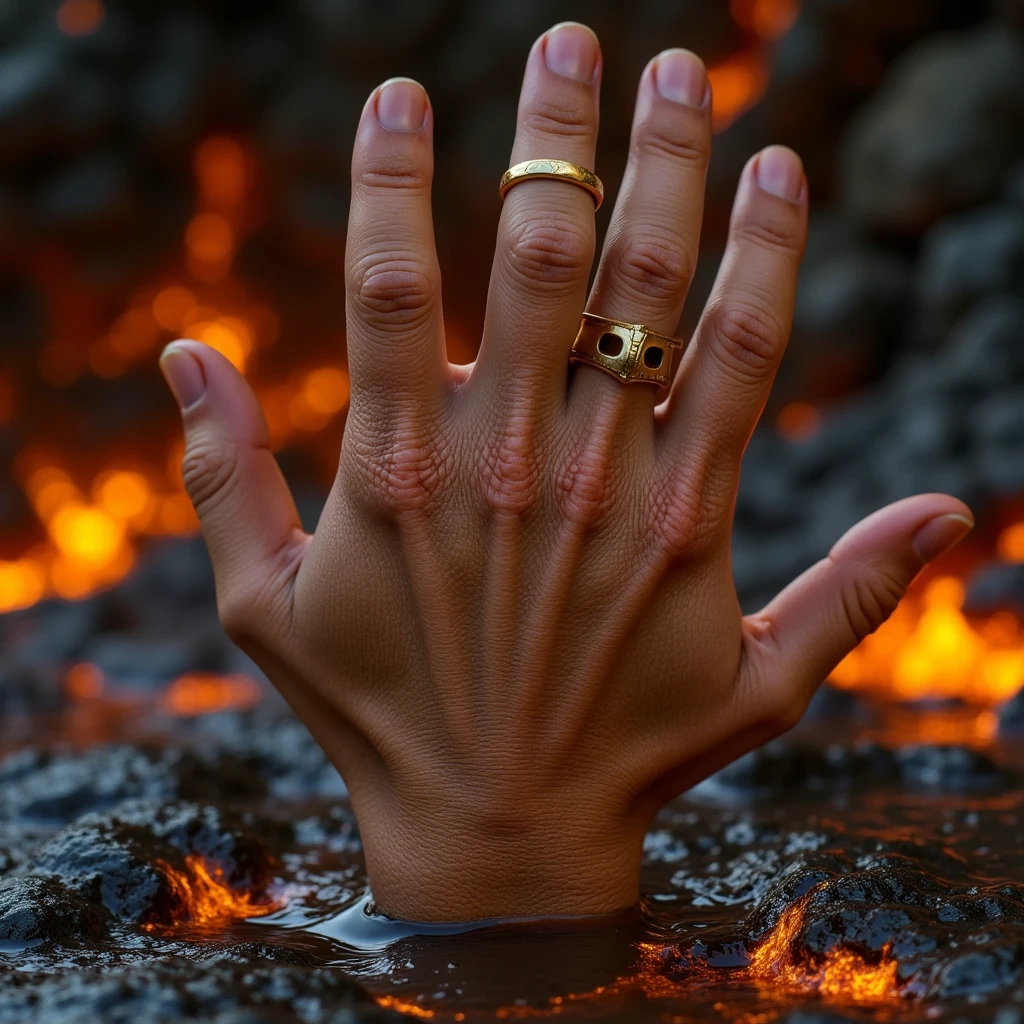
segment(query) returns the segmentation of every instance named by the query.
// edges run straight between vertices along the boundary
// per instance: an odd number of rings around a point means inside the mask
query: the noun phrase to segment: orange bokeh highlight
[[[229,221],[219,213],[205,212],[196,215],[189,223],[185,232],[185,242],[189,257],[200,263],[217,265],[228,261],[233,253],[235,242],[235,233]]]
[[[258,683],[249,677],[242,675],[222,676],[210,673],[191,673],[174,680],[164,693],[161,702],[162,709],[167,713],[183,717],[190,717],[232,709],[239,710],[254,706],[260,701],[262,694]]]
[[[734,54],[717,64],[708,68],[708,78],[712,91],[712,127],[715,132],[724,131],[742,114],[756,105],[764,95],[768,85],[769,71],[766,58],[760,49],[749,49]]]
[[[789,441],[795,442],[807,440],[816,434],[822,422],[821,414],[814,406],[804,402],[791,402],[782,407],[776,418],[775,424],[777,432],[784,438]]]
[[[198,146],[194,158],[194,167],[201,197],[206,204],[220,208],[230,208],[239,206],[246,196],[248,171],[246,154],[237,142],[227,137],[215,136],[205,140]]]
[[[999,536],[997,543],[997,552],[1001,560],[1009,564],[1024,564],[1024,521],[1007,527]]]
[[[730,0],[730,15],[736,24],[765,40],[774,40],[784,35],[792,26],[798,17],[800,9],[799,0]]]
[[[168,286],[159,291],[152,301],[152,314],[155,321],[163,330],[176,333],[182,331],[188,321],[188,317],[198,305],[195,295],[189,289],[179,286]]]
[[[61,32],[70,37],[80,37],[90,35],[99,29],[105,18],[105,9],[101,0],[63,0],[56,12],[57,25]]]
[[[104,678],[102,672],[94,665],[87,663],[79,663],[69,669],[65,678],[65,690],[70,697],[75,700],[83,700],[94,699],[102,693],[104,686]]]

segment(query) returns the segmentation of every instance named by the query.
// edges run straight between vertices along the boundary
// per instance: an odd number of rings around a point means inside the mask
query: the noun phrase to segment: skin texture
[[[702,63],[684,50],[654,57],[640,80],[629,163],[590,294],[586,285],[595,252],[594,203],[586,192],[563,181],[528,181],[510,189],[501,212],[483,336],[476,364],[452,367],[446,360],[440,280],[431,226],[432,114],[423,88],[407,79],[387,82],[367,100],[354,145],[346,310],[352,394],[337,478],[315,535],[305,535],[269,445],[263,416],[247,383],[220,355],[193,341],[174,342],[161,363],[182,409],[187,442],[183,474],[215,566],[221,619],[227,631],[264,669],[342,772],[359,820],[373,892],[382,911],[411,920],[458,921],[500,916],[603,913],[636,902],[644,830],[664,802],[744,752],[793,726],[830,668],[889,615],[917,571],[971,529],[970,511],[951,496],[924,495],[889,506],[860,524],[758,615],[741,617],[730,569],[730,529],[742,453],[765,402],[788,336],[807,218],[807,188],[797,155],[775,146],[753,157],[739,181],[729,244],[713,293],[668,394],[645,384],[627,386],[591,367],[570,367],[567,359],[582,309],[674,333],[697,257],[710,138],[710,96]],[[545,33],[529,53],[511,162],[545,156],[595,166],[601,57],[591,31],[570,22]]]

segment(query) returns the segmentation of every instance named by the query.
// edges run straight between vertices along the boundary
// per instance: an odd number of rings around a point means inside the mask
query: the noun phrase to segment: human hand
[[[195,342],[174,342],[161,361],[182,410],[187,440],[183,474],[215,566],[220,616],[227,631],[262,667],[322,745],[349,786],[376,900],[383,911],[409,919],[458,921],[497,916],[600,913],[635,903],[645,828],[662,803],[732,759],[793,725],[832,666],[888,616],[920,567],[968,532],[971,513],[951,496],[919,495],[868,517],[758,615],[741,617],[730,569],[730,529],[742,453],[763,406],[787,339],[806,225],[807,189],[796,154],[774,146],[751,159],[739,183],[728,248],[711,298],[667,396],[650,384],[626,384],[568,357],[583,309],[669,334],[676,328],[696,259],[710,141],[710,104],[703,64],[686,51],[670,50],[651,61],[641,78],[629,161],[592,290],[586,288],[596,240],[593,201],[585,191],[563,181],[530,180],[511,188],[502,209],[480,355],[471,367],[447,363],[430,205],[432,114],[424,91],[408,79],[387,82],[366,102],[356,138],[347,255],[347,333],[352,392],[337,478],[314,536],[305,535],[269,445],[263,416],[245,380],[216,352]],[[565,23],[538,39],[528,59],[511,163],[550,156],[594,167],[601,57],[593,34]]]

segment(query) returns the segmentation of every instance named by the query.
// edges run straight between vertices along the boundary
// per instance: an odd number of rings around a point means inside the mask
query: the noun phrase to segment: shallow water
[[[1008,1024],[1024,1018],[1024,830],[1016,744],[979,727],[976,714],[937,712],[911,729],[903,713],[872,714],[861,709],[859,721],[848,714],[815,723],[735,764],[665,809],[647,836],[642,906],[612,918],[499,923],[471,930],[410,928],[370,913],[357,831],[336,782],[302,732],[258,713],[225,715],[191,729],[196,762],[166,740],[153,748],[96,746],[55,757],[15,752],[0,767],[0,963],[0,1021],[138,1020],[141,1006],[149,1019],[247,1020],[376,1020],[386,1009],[419,1019],[476,1020],[552,1017],[646,1021],[993,1020]],[[923,742],[931,733],[962,740],[950,746]],[[894,749],[894,734],[917,742]]]

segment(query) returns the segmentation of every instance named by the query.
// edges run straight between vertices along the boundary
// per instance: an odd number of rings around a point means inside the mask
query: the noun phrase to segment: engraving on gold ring
[[[658,333],[641,324],[632,324],[584,312],[570,355],[570,362],[583,362],[609,373],[624,383],[644,382],[666,387],[671,383],[672,362],[676,351],[685,349],[686,344],[683,340]]]
[[[522,162],[512,166],[504,173],[499,184],[499,198],[503,200],[509,189],[514,185],[526,180],[539,178],[566,181],[585,189],[593,198],[595,211],[600,207],[604,196],[603,184],[596,174],[581,166],[567,161],[553,158],[541,158]]]

